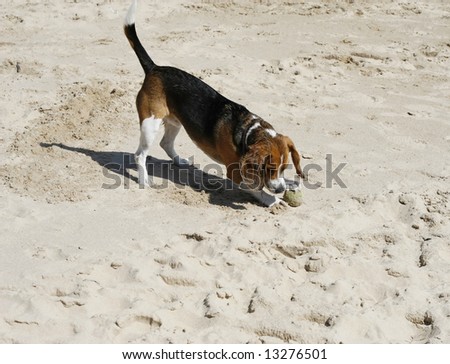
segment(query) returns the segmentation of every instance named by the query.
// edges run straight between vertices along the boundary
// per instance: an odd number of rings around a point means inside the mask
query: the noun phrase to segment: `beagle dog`
[[[129,9],[125,21],[124,28],[125,34],[145,73],[145,78],[136,100],[140,123],[140,142],[135,158],[138,169],[139,186],[143,187],[151,185],[146,166],[146,157],[161,125],[164,125],[165,131],[160,145],[177,166],[189,166],[188,161],[180,157],[174,147],[174,141],[182,126],[193,141],[199,148],[215,161],[226,166],[228,178],[241,188],[251,194],[265,206],[271,206],[284,203],[280,198],[264,191],[264,187],[274,194],[284,192],[287,186],[282,175],[288,164],[288,158],[290,152],[297,174],[304,179],[300,164],[300,155],[289,137],[277,133],[269,123],[249,111],[245,107],[227,99],[201,80],[177,68],[156,65],[143,47],[137,35],[135,27],[135,19],[137,0],[134,0]]]

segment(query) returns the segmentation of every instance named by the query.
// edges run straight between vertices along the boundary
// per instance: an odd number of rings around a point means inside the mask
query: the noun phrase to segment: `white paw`
[[[270,196],[274,198],[273,199],[269,199],[267,200],[267,204],[265,203],[266,201],[263,201],[267,207],[274,207],[276,206],[287,207],[288,205],[285,201],[275,196]]]
[[[142,189],[149,187],[149,181],[147,171],[139,166],[138,169],[138,178],[139,188]]]
[[[178,156],[174,157],[173,161],[176,166],[183,168],[189,167],[190,164],[188,160],[185,159]]]
[[[139,183],[139,189],[145,189],[149,187],[149,185],[144,183],[143,184]]]
[[[144,171],[139,170],[138,180],[139,186],[140,189],[144,189],[147,188],[152,187],[153,183],[153,179],[148,175],[146,170]]]

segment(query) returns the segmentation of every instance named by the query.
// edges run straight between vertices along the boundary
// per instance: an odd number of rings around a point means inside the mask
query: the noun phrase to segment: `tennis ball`
[[[291,190],[289,189],[287,190],[286,190],[283,196],[283,200],[290,206],[293,207],[297,207],[301,205],[302,203],[302,191],[299,189],[295,189]]]

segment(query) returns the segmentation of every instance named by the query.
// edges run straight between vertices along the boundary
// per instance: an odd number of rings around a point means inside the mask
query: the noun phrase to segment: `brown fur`
[[[278,134],[275,137],[269,136],[265,130],[260,130],[258,137],[258,141],[251,146],[249,151],[240,158],[240,170],[245,182],[256,189],[261,189],[268,180],[276,179],[281,172],[287,167],[290,153],[297,174],[302,178],[305,178],[300,165],[300,155],[289,137]]]
[[[149,74],[145,79],[142,87],[137,96],[137,109],[139,114],[140,124],[147,118],[153,116],[159,119],[163,119],[168,116],[169,116],[170,112],[166,101],[166,97],[162,83],[162,81],[157,77],[151,74]]]

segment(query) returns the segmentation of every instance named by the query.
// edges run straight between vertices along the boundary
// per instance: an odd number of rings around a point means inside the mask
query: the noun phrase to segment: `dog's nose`
[[[275,193],[280,193],[285,191],[285,187],[282,185],[280,186],[275,189]]]

